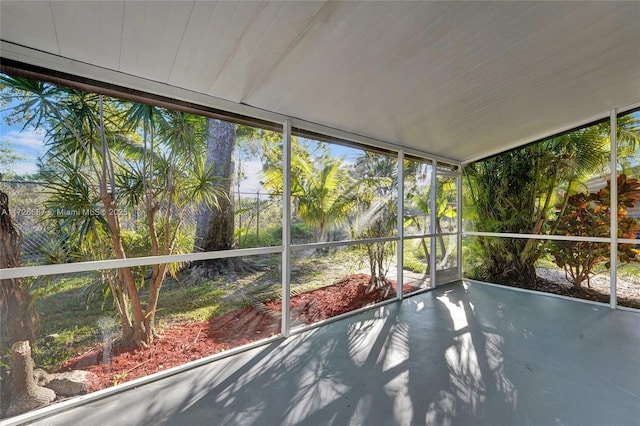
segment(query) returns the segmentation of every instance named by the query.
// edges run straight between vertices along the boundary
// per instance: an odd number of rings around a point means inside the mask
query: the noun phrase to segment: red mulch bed
[[[390,287],[380,288],[369,288],[369,282],[370,276],[365,274],[354,274],[333,285],[309,292],[300,294],[292,297],[290,305],[292,319],[308,324],[320,321],[329,318],[378,302],[392,298],[396,296],[396,281],[390,281]],[[281,312],[281,301],[271,301],[266,303],[267,307],[276,311]],[[414,286],[404,285],[402,290],[406,293],[417,290]]]
[[[173,324],[165,328],[151,346],[143,349],[124,346],[115,346],[110,352],[108,361],[104,359],[104,353],[102,345],[66,362],[60,370],[82,369],[92,372],[97,376],[88,391],[94,391],[113,386],[120,383],[151,374],[258,340],[280,333],[280,322],[269,314],[260,313],[253,307],[248,307],[215,318],[209,321],[196,322],[188,321]]]
[[[169,325],[162,330],[162,336],[154,341],[150,347],[143,349],[119,346],[111,348],[109,359],[105,358],[102,344],[66,362],[60,370],[83,369],[96,374],[96,379],[89,390],[94,391],[110,387],[114,385],[148,375],[258,340],[279,334],[281,321],[278,315],[281,310],[281,301],[270,301],[265,303],[267,309],[258,310],[252,306],[201,322],[186,321]],[[395,297],[396,282],[390,281],[390,287],[370,289],[368,284],[369,276],[365,274],[355,274],[336,284],[310,292],[299,294],[291,298],[291,316],[293,320],[307,324],[336,316],[378,302]],[[414,286],[404,285],[402,290],[406,293],[417,290]]]

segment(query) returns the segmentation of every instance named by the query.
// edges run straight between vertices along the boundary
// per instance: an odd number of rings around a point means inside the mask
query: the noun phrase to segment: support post
[[[617,217],[618,205],[617,194],[618,190],[617,185],[617,113],[616,109],[611,109],[610,114],[610,189],[610,235],[611,239],[610,250],[610,305],[611,309],[617,309],[617,254],[618,246],[617,242],[618,238],[618,222]]]
[[[256,194],[256,243],[259,243],[260,227],[260,191],[258,190]]]
[[[282,222],[282,243],[283,247],[282,258],[282,307],[281,311],[282,315],[281,333],[285,338],[290,336],[290,304],[291,284],[290,280],[291,270],[291,124],[289,120],[285,120],[283,127],[283,156],[282,163],[284,180],[283,187],[283,192],[282,209],[283,213]]]
[[[403,266],[404,244],[404,151],[400,150],[398,153],[397,176],[398,176],[397,201],[397,257],[396,264],[397,262],[396,292],[398,301],[403,299]]]
[[[431,236],[430,241],[430,288],[436,288],[436,251],[437,247],[436,240],[436,200],[437,176],[436,178],[437,170],[437,161],[432,159],[432,169],[430,187],[430,225],[429,232]]]
[[[462,205],[463,201],[462,192],[462,178],[464,169],[462,165],[459,171],[459,175],[457,177],[457,237],[457,250],[458,280],[462,280],[463,276],[462,248],[462,215],[463,209]]]

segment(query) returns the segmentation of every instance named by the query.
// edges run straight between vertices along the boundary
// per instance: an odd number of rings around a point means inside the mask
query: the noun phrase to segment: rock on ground
[[[50,381],[44,386],[54,391],[57,395],[67,397],[85,394],[87,393],[92,380],[96,378],[96,375],[90,372],[82,370],[74,370],[67,372],[50,374]]]

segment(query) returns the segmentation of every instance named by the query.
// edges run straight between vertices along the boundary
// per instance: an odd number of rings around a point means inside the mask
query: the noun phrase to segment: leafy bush
[[[561,235],[574,236],[609,237],[611,184],[609,180],[606,187],[595,193],[579,193],[572,195],[565,195],[563,203],[556,206],[557,217],[550,223]],[[599,264],[604,264],[606,268],[610,268],[610,251],[608,243],[576,241],[550,241],[548,245],[549,252],[558,266],[564,269],[568,280],[576,287],[581,287],[585,280],[589,288],[594,267]],[[628,209],[634,207],[640,198],[640,184],[637,179],[628,178],[622,173],[617,179],[618,205],[617,211],[618,223],[618,238],[635,238],[636,233],[640,230],[640,225],[635,218],[628,216]],[[619,244],[618,251],[618,259],[623,263],[627,263],[636,259],[637,253],[632,244]]]
[[[240,228],[235,230],[236,238],[238,241],[239,248],[265,247],[281,245],[282,226],[277,226],[275,227],[271,227],[264,230],[258,235],[255,230],[251,230],[246,228]]]
[[[315,230],[308,225],[302,222],[295,222],[291,224],[291,238],[295,240],[297,239],[302,240],[307,240],[315,235]]]
[[[403,269],[405,269],[415,273],[424,273],[429,270],[429,259],[425,259],[424,251],[418,246],[411,250],[407,250],[404,252],[403,263]]]
[[[282,225],[271,226],[261,230],[259,235],[256,235],[256,231],[245,228],[236,229],[236,237],[240,248],[262,247],[277,246],[282,244]],[[316,230],[303,222],[293,222],[291,225],[291,237],[294,242],[305,242],[315,238]]]

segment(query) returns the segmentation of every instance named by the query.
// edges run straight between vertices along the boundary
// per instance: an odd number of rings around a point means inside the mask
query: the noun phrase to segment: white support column
[[[437,180],[436,176],[437,172],[437,161],[432,159],[432,166],[430,198],[430,231],[431,236],[430,241],[430,288],[435,288],[436,284],[436,232],[436,196]]]
[[[398,239],[397,246],[397,275],[396,279],[397,287],[396,291],[398,300],[403,300],[403,265],[404,243],[404,151],[400,150],[398,153],[397,176],[398,187],[397,188],[397,235]]]
[[[457,242],[458,242],[457,246],[458,278],[460,281],[463,277],[462,247],[462,210],[463,212],[462,204],[463,200],[462,193],[462,187],[463,167],[460,168],[460,173],[457,178]]]
[[[617,269],[618,231],[617,208],[618,204],[617,195],[618,190],[617,187],[617,113],[615,109],[610,110],[610,177],[610,185],[611,189],[610,194],[610,234],[611,238],[610,251],[610,305],[611,309],[617,309]]]
[[[283,183],[283,192],[282,209],[283,213],[282,222],[282,243],[283,247],[282,258],[282,307],[281,311],[282,315],[281,332],[284,337],[289,337],[290,333],[290,306],[291,282],[290,278],[291,274],[291,124],[289,120],[285,120],[283,127],[283,151],[282,162],[284,182]]]

